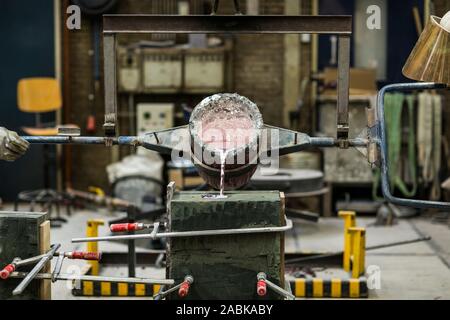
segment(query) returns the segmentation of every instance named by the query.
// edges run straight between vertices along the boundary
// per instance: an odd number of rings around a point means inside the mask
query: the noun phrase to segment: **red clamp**
[[[143,223],[124,223],[120,224],[114,224],[110,225],[110,228],[111,232],[120,232],[135,231],[144,229],[145,227]]]
[[[183,298],[187,296],[190,288],[190,286],[193,282],[193,278],[190,276],[186,276],[184,282],[181,284],[179,289],[178,292],[179,297]]]
[[[14,264],[8,264],[4,269],[0,271],[0,278],[3,279],[7,279],[9,277],[11,273],[15,271],[16,267]]]
[[[66,255],[67,258],[72,259],[88,260],[99,261],[101,260],[101,253],[99,252],[85,252],[75,251],[73,252],[68,252]]]

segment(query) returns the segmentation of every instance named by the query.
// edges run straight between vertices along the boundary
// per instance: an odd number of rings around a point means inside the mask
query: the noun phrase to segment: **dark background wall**
[[[17,83],[20,78],[40,76],[54,76],[53,0],[16,0],[12,1],[1,0],[0,5],[0,28],[2,35],[2,43],[0,53],[0,125],[22,133],[20,126],[33,126],[35,122],[33,114],[22,113],[17,107],[16,90]],[[42,146],[33,146],[23,158],[13,163],[0,162],[0,197],[6,200],[13,199],[18,192],[27,189],[35,189],[43,186],[42,158]]]

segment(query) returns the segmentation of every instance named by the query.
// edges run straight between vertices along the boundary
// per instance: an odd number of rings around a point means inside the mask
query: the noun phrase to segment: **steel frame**
[[[348,119],[350,48],[350,37],[352,33],[352,16],[290,16],[278,15],[256,16],[232,15],[191,15],[187,16],[171,15],[139,15],[121,14],[117,15],[103,15],[104,66],[105,114],[104,132],[106,136],[111,137],[116,135],[117,112],[117,90],[116,67],[117,59],[116,54],[117,34],[142,33],[179,33],[183,34],[194,33],[223,34],[332,34],[339,36],[338,47],[338,77],[337,100],[337,137],[340,147],[346,148],[349,146],[347,141],[349,128]]]

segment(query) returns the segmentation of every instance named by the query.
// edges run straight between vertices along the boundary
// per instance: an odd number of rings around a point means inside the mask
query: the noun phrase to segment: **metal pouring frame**
[[[261,16],[233,15],[191,15],[185,16],[171,15],[119,14],[119,15],[103,15],[104,67],[105,110],[104,137],[53,136],[55,137],[27,136],[22,137],[31,143],[44,144],[91,144],[143,146],[148,149],[163,153],[170,152],[170,145],[165,144],[165,134],[172,130],[183,129],[183,127],[157,132],[149,133],[145,136],[116,136],[117,112],[117,58],[116,46],[118,34],[163,33],[181,34],[196,33],[222,34],[330,34],[338,36],[337,132],[336,137],[310,137],[303,133],[269,126],[265,127],[281,130],[288,143],[278,151],[280,155],[300,151],[310,147],[368,148],[364,151],[371,165],[381,165],[382,192],[387,201],[397,204],[419,208],[427,208],[450,209],[450,203],[432,201],[397,198],[392,195],[389,188],[386,138],[384,116],[384,94],[390,91],[405,91],[446,88],[446,86],[434,83],[409,83],[388,85],[379,91],[376,110],[372,110],[373,119],[368,119],[369,124],[366,138],[349,139],[349,118],[348,109],[349,95],[350,39],[352,32],[352,16],[333,16],[329,15],[309,16],[300,15],[296,16],[273,15]]]

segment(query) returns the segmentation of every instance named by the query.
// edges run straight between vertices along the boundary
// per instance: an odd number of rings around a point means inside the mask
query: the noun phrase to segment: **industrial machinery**
[[[310,147],[333,147],[344,148],[355,147],[365,155],[371,165],[381,167],[382,190],[386,200],[397,204],[422,208],[450,209],[450,203],[396,198],[390,193],[388,173],[383,97],[387,91],[398,91],[445,88],[449,84],[448,73],[443,77],[431,78],[445,85],[432,82],[390,85],[379,91],[377,109],[368,109],[368,128],[359,138],[349,139],[348,107],[350,40],[352,32],[352,18],[348,16],[173,16],[143,15],[105,15],[103,27],[105,90],[105,110],[104,137],[61,136],[47,137],[22,137],[33,144],[90,144],[139,146],[179,158],[192,159],[208,183],[217,188],[221,188],[221,193],[189,192],[175,192],[172,182],[168,187],[166,219],[151,226],[139,225],[139,228],[150,227],[151,232],[147,234],[77,239],[72,242],[84,242],[146,238],[153,239],[163,237],[169,239],[167,254],[167,275],[171,284],[179,284],[165,291],[161,288],[158,297],[203,299],[229,298],[252,299],[264,294],[267,288],[272,289],[268,298],[293,298],[286,288],[283,271],[284,260],[283,243],[283,232],[291,228],[291,222],[284,217],[283,195],[276,191],[247,192],[235,191],[223,193],[223,189],[239,187],[249,180],[257,164],[268,165],[272,157],[305,150]],[[116,50],[116,36],[121,33],[153,33],[266,34],[301,33],[334,34],[338,36],[338,69],[337,132],[336,137],[311,137],[304,133],[275,127],[263,123],[256,106],[249,100],[238,95],[217,94],[207,98],[194,111],[189,125],[155,132],[149,132],[139,136],[116,136],[117,109]],[[209,148],[200,142],[197,130],[198,118],[203,119],[210,109],[223,104],[224,100],[241,106],[252,116],[250,120],[255,133],[243,146],[224,156],[211,153],[215,161],[209,164],[198,158],[195,150],[204,151]],[[448,39],[449,33],[439,26],[437,19],[432,18],[424,32],[436,33]],[[228,158],[242,158],[244,162],[236,166],[228,165]],[[418,80],[430,80],[426,73],[418,71],[413,73]],[[412,55],[423,56],[424,52],[416,48]],[[406,70],[416,69],[417,65],[410,63]],[[425,35],[419,42],[428,41]],[[448,49],[443,55],[448,59]],[[218,109],[225,113],[228,108]],[[178,295],[171,294],[178,290]]]

